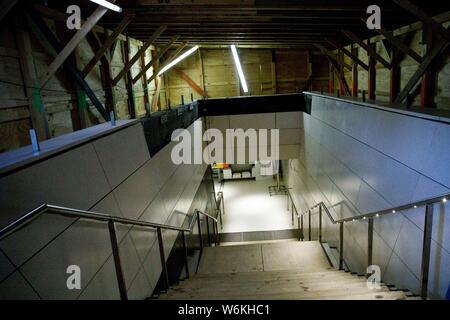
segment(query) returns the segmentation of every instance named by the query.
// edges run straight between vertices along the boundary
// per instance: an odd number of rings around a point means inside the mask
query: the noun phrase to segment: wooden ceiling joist
[[[58,55],[50,65],[42,78],[39,82],[40,88],[43,88],[50,79],[55,73],[63,64],[66,60],[73,52],[78,45],[95,26],[100,19],[105,15],[108,10],[100,5],[90,17],[82,26]]]
[[[164,25],[158,28],[147,41],[133,57],[124,67],[121,71],[113,80],[113,85],[117,85],[118,83],[125,75],[138,60],[144,55],[146,51],[155,41],[166,29],[167,27],[168,26]]]
[[[383,28],[379,29],[376,30],[382,35],[394,46],[400,50],[404,53],[408,55],[420,64],[423,60],[421,56],[418,54],[412,49],[397,38],[390,32]]]
[[[440,24],[433,19],[433,18],[429,16],[408,0],[393,0],[395,3],[428,25],[429,25],[432,30],[443,37],[445,39],[450,42],[450,32]]]
[[[10,12],[13,7],[17,4],[18,0],[2,0],[2,2],[0,4],[0,23],[6,15]]]
[[[127,14],[123,19],[117,28],[110,34],[101,47],[94,56],[88,63],[83,70],[84,77],[86,77],[100,60],[107,51],[108,51],[119,36],[125,29],[131,21],[134,16],[133,14]]]
[[[348,30],[342,30],[343,35],[344,34],[350,39],[356,43],[365,50],[366,50],[367,54],[378,61],[382,64],[388,69],[391,69],[391,64],[378,54],[372,47],[368,45],[360,38],[352,32]]]
[[[179,46],[178,47],[164,62],[163,66],[154,70],[153,74],[147,81],[148,85],[152,81],[157,77],[158,71],[157,69],[161,69],[165,67],[175,59],[188,44],[190,42],[185,41]]]
[[[346,92],[344,93],[350,97],[351,93],[348,85],[342,73],[341,73],[337,71],[341,69],[339,64],[328,50],[323,46],[319,44],[314,44],[314,46],[318,48],[327,59],[334,69],[333,69],[336,74],[336,75],[341,86]]]
[[[151,68],[155,63],[157,61],[162,57],[179,38],[179,36],[174,36],[159,52],[158,50],[157,56],[150,61],[141,71],[137,76],[133,78],[132,82],[134,84]]]
[[[205,98],[209,97],[208,96],[199,85],[198,85],[184,72],[179,68],[178,67],[174,67],[174,70],[180,78],[186,82],[190,87],[200,95]]]
[[[357,56],[350,51],[345,48],[346,47],[340,46],[332,40],[330,39],[325,39],[327,42],[337,49],[340,50],[346,55],[359,65],[364,69],[367,71],[369,70],[369,66],[358,58]]]
[[[417,84],[428,69],[429,67],[435,60],[450,44],[446,39],[441,39],[433,48],[423,59],[423,62],[419,66],[417,70],[410,79],[400,94],[397,96],[396,103],[402,103],[407,97]],[[446,30],[450,30],[449,26]]]

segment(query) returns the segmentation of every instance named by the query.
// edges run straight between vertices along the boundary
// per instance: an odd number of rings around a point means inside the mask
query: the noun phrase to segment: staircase
[[[160,295],[159,299],[166,300],[282,300],[321,299],[365,300],[388,300],[407,299],[407,294],[402,291],[390,291],[388,287],[382,284],[380,289],[372,290],[368,288],[366,278],[339,271],[331,267],[323,251],[319,242],[305,242],[292,241],[288,242],[276,242],[214,247],[205,248],[197,274],[191,278],[182,282],[177,286],[172,288],[166,293]]]

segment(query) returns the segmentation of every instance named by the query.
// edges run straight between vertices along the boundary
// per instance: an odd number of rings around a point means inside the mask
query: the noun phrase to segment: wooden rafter
[[[108,10],[100,5],[72,38],[69,42],[64,48],[58,55],[50,65],[42,78],[39,82],[40,87],[43,88],[50,79],[55,73],[63,64],[66,60],[73,52],[78,45],[85,37],[95,26],[98,21],[105,15]]]
[[[170,48],[173,44],[175,42],[179,39],[179,36],[174,36],[159,52],[158,50],[157,56],[153,59],[141,70],[137,76],[133,78],[132,82],[135,84],[150,68],[154,65],[155,61],[160,59]]]
[[[406,85],[402,91],[398,96],[395,102],[398,103],[402,103],[406,99],[408,95],[411,91],[417,84],[428,68],[433,62],[450,44],[446,39],[441,39],[434,47],[424,58],[422,63],[419,66],[417,70]],[[449,26],[446,30],[450,30]]]
[[[181,79],[185,81],[190,87],[200,95],[203,97],[208,97],[207,95],[202,88],[198,85],[183,71],[179,68],[178,67],[174,67],[174,69],[173,69]]]
[[[333,67],[333,69],[337,76],[340,84],[342,88],[346,91],[345,93],[349,96],[351,95],[350,90],[346,81],[342,74],[342,73],[339,72],[340,68],[340,66],[338,63],[326,49],[326,48],[319,44],[315,44],[315,48],[316,46],[326,57],[330,63]]]
[[[429,16],[408,0],[393,0],[395,3],[418,18],[425,23],[436,33],[440,35],[445,39],[450,42],[450,34],[449,30],[445,28],[431,17]]]
[[[387,61],[377,53],[376,52],[373,48],[365,43],[365,42],[352,32],[348,30],[342,30],[343,34],[363,48],[368,54],[368,55],[372,57],[378,61],[382,64],[388,69],[391,69],[391,64]]]
[[[93,57],[88,63],[83,70],[84,76],[87,76],[104,55],[108,51],[119,36],[123,31],[129,24],[134,16],[133,14],[127,14],[123,19],[116,29],[111,33],[100,48]]]
[[[2,21],[4,17],[8,14],[13,7],[17,4],[18,0],[2,0],[1,4],[0,5],[0,21]]]
[[[163,25],[158,28],[147,41],[133,57],[126,64],[119,74],[115,77],[113,81],[113,85],[117,85],[118,83],[126,74],[137,61],[144,55],[146,51],[162,33],[166,30],[167,26]]]
[[[162,69],[163,68],[174,60],[181,52],[187,45],[188,43],[189,42],[185,41],[167,58],[168,59],[164,61],[164,65],[160,68],[155,68],[153,74],[147,81],[148,84],[156,78],[158,73],[158,69]]]
[[[369,66],[366,64],[355,55],[344,47],[338,45],[337,43],[330,39],[326,39],[327,42],[337,49],[341,50],[341,51],[364,69],[367,70],[369,69]]]
[[[420,64],[423,60],[422,57],[396,37],[390,32],[383,28],[377,29],[377,31],[382,35],[394,46],[403,52],[408,55]]]

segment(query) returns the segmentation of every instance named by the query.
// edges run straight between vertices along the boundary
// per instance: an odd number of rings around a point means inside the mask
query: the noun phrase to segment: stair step
[[[357,281],[340,280],[342,281],[335,281],[316,283],[293,283],[289,284],[272,282],[267,284],[253,285],[245,283],[239,284],[241,285],[219,287],[215,286],[184,286],[173,290],[174,294],[180,293],[203,294],[201,293],[210,294],[213,296],[238,292],[241,294],[271,294],[293,292],[307,292],[342,289],[349,289],[358,288],[367,289],[367,283],[356,280]],[[387,287],[381,287],[387,289]]]
[[[297,277],[287,277],[281,278],[273,277],[251,278],[253,279],[245,278],[223,279],[219,280],[215,279],[193,279],[185,284],[183,285],[190,286],[224,286],[228,287],[241,285],[245,283],[252,285],[260,285],[282,283],[285,285],[292,283],[299,284],[320,283],[325,282],[351,281],[355,282],[366,283],[366,280],[354,277],[343,275],[325,275],[321,277],[314,277],[308,278],[307,276]]]
[[[214,292],[194,293],[184,293],[178,292],[174,293],[173,290],[166,298],[176,299],[217,300],[289,300],[312,299],[320,299],[327,298],[331,299],[335,297],[342,297],[347,298],[351,296],[355,296],[368,295],[374,298],[379,295],[384,299],[391,297],[404,297],[404,295],[397,292],[391,292],[385,287],[378,290],[370,290],[366,287],[361,288],[354,288],[328,289],[313,291],[305,291],[283,292],[268,293],[262,292],[257,294],[253,293],[238,292],[222,293],[214,294]]]

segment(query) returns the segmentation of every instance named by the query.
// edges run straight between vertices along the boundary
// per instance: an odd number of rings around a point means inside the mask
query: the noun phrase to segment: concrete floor
[[[223,217],[223,226],[222,233],[285,230],[294,228],[291,223],[291,214],[287,210],[287,203],[286,196],[269,196],[268,187],[276,183],[271,177],[254,180],[228,181],[224,183],[223,188],[225,203],[225,214]]]

